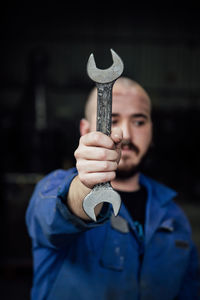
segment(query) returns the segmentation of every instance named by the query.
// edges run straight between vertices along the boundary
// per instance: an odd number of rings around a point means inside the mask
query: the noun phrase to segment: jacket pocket
[[[126,258],[126,256],[127,248],[129,236],[129,229],[128,224],[126,220],[119,216],[116,217],[112,216],[110,222],[110,226],[108,226],[108,228],[102,252],[100,259],[100,263],[103,267],[118,271],[123,271]]]

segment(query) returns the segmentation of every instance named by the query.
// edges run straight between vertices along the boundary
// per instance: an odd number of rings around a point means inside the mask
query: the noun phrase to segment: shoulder
[[[192,232],[191,225],[189,220],[185,212],[181,206],[177,203],[176,202],[176,198],[169,202],[168,207],[169,213],[171,217],[175,220],[176,226],[183,228],[184,228],[185,232],[187,232],[189,234],[193,233]]]
[[[52,195],[52,191],[55,190],[56,194],[59,190],[63,190],[66,186],[70,184],[72,179],[77,175],[77,171],[76,168],[71,168],[67,170],[59,169],[53,171],[48,174],[37,183],[35,189],[35,193],[42,193],[42,195],[48,195],[50,192]]]
[[[38,183],[38,185],[43,184],[48,181],[53,180],[59,180],[71,175],[71,174],[76,172],[76,168],[71,168],[67,170],[59,169],[57,169],[49,173],[42,178]]]

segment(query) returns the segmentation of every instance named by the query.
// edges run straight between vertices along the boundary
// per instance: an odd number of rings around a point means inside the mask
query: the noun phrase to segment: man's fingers
[[[117,153],[118,153],[117,163],[119,163],[121,156],[121,145],[123,137],[123,133],[121,128],[117,127],[114,127],[112,130],[111,137],[115,144],[115,148]]]
[[[74,154],[76,159],[76,164],[79,175],[80,181],[87,187],[91,188],[98,183],[108,182],[113,180],[116,175],[117,166],[120,159],[121,152],[122,130],[119,128],[113,128],[111,135],[112,136],[108,136],[100,132],[91,132],[81,137],[78,147]]]
[[[112,130],[111,135],[111,137],[113,141],[118,148],[121,147],[121,142],[123,138],[123,134],[122,129],[118,127],[114,127]]]
[[[91,132],[85,135],[80,138],[80,144],[84,144],[86,146],[93,146],[106,148],[110,149],[114,149],[114,143],[110,137],[100,132],[96,131],[95,132]]]
[[[79,178],[82,183],[89,188],[93,188],[93,186],[97,184],[111,181],[115,179],[116,173],[113,171],[109,172],[105,172],[91,173],[87,173],[83,175],[82,173],[79,173]]]
[[[112,150],[104,148],[98,147],[81,146],[75,151],[75,155],[76,159],[94,160],[101,161],[116,161],[118,156],[118,154],[116,150]]]
[[[82,172],[85,173],[101,172],[105,172],[116,171],[117,167],[117,162],[111,161],[98,161],[88,160],[87,162],[84,160],[80,160],[78,161],[77,162],[77,169]]]

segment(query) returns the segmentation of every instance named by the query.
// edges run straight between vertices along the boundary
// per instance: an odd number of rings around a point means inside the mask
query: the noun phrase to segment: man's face
[[[116,126],[121,128],[123,132],[123,140],[121,150],[121,158],[118,167],[119,174],[125,174],[129,174],[136,169],[147,152],[151,143],[152,139],[152,128],[151,113],[150,100],[148,96],[143,89],[138,86],[135,86],[130,88],[124,87],[117,88],[113,93],[112,118],[112,127]],[[91,127],[94,131],[95,125],[95,116],[91,121]]]

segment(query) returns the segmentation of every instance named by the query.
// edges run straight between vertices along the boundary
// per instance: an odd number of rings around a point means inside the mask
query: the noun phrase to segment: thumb
[[[114,127],[112,130],[111,134],[111,138],[117,147],[121,147],[121,142],[123,137],[123,133],[121,128],[119,127]]]
[[[119,163],[121,156],[121,145],[123,137],[123,133],[121,128],[117,127],[116,127],[112,129],[111,136],[112,139],[115,144],[115,148],[118,154],[118,157],[117,162]]]

